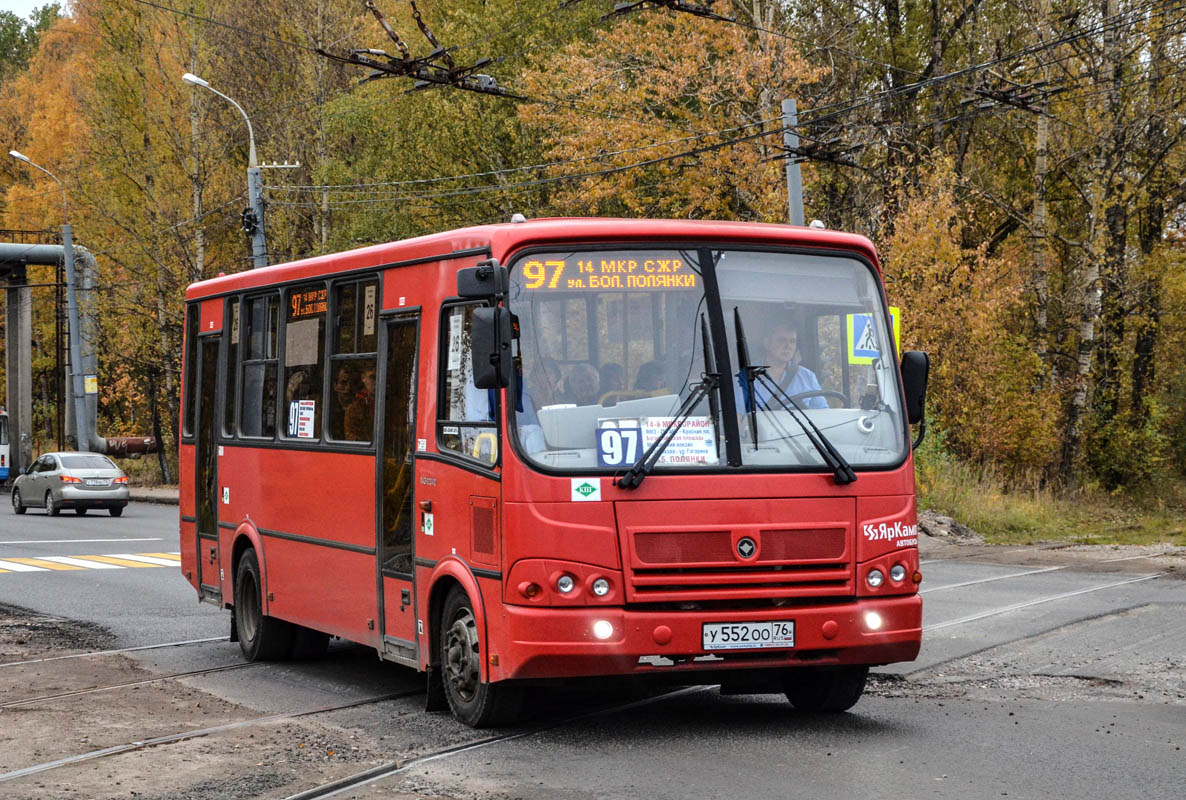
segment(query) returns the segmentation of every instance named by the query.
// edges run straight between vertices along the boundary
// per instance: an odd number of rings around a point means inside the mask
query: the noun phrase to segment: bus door
[[[414,580],[414,514],[416,393],[417,379],[418,315],[405,314],[386,320],[379,352],[386,354],[382,357],[380,427],[377,451],[377,548],[379,613],[383,656],[418,666]]]
[[[198,377],[195,429],[195,495],[197,535],[197,563],[199,590],[203,598],[221,599],[221,582],[218,539],[217,423],[215,406],[220,334],[202,335],[199,340],[197,369],[195,373]]]

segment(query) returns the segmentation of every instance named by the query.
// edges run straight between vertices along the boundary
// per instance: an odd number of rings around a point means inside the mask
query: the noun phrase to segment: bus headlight
[[[609,621],[603,620],[597,620],[593,626],[593,633],[596,638],[600,640],[607,640],[613,636],[613,626]]]
[[[866,579],[869,586],[873,588],[876,588],[883,584],[884,577],[883,573],[877,569],[871,569],[868,573]]]
[[[868,629],[872,631],[878,630],[882,627],[883,621],[881,615],[874,611],[870,611],[865,614],[865,624]]]
[[[900,564],[895,564],[890,571],[890,579],[895,583],[900,583],[906,578],[906,568]]]
[[[574,589],[574,581],[572,576],[566,574],[560,576],[556,583],[556,587],[559,592],[563,594],[568,594]]]
[[[608,594],[610,588],[608,580],[604,578],[599,578],[592,583],[592,593],[600,598]]]

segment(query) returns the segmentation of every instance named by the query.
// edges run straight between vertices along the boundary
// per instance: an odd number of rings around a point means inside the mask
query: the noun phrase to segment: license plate
[[[704,623],[702,629],[702,645],[704,650],[754,649],[761,648],[794,648],[794,620],[784,621],[724,623]]]
[[[85,479],[85,485],[90,486],[105,486],[109,485],[109,479]]]

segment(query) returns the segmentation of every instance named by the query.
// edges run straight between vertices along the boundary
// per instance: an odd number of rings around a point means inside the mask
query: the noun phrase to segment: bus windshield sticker
[[[700,288],[698,275],[687,263],[678,258],[583,258],[572,261],[531,259],[522,264],[522,276],[525,288],[533,290],[593,291],[614,290],[634,291],[643,290],[695,290]]]
[[[317,318],[299,321],[289,322],[286,326],[286,335],[285,366],[290,367],[317,364],[319,357],[320,329],[320,322]]]
[[[369,336],[373,335],[375,331],[376,309],[376,294],[377,286],[370,284],[364,288],[364,317],[363,336]]]
[[[708,416],[689,416],[674,434],[656,464],[667,466],[676,466],[694,464],[716,464],[718,460],[713,423]],[[663,416],[664,417],[647,417],[642,420],[643,449],[648,448],[658,439],[665,429],[676,418]]]
[[[461,368],[462,333],[463,317],[459,314],[455,314],[449,317],[449,344],[447,364],[447,370],[451,372]]]
[[[300,400],[290,402],[287,436],[294,438],[314,438],[314,422],[316,414],[316,400]]]
[[[599,501],[602,499],[601,494],[601,480],[598,478],[573,478],[571,481],[571,500],[576,501]]]
[[[460,434],[459,427],[455,426],[443,426],[442,431],[442,435],[448,436],[451,435],[455,436]]]

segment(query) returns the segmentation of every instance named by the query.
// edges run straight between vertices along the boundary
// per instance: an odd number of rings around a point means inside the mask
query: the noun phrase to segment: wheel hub
[[[475,620],[468,611],[463,611],[453,622],[447,630],[445,644],[446,658],[444,677],[455,693],[467,702],[473,699],[479,686],[480,678],[480,655]]]

